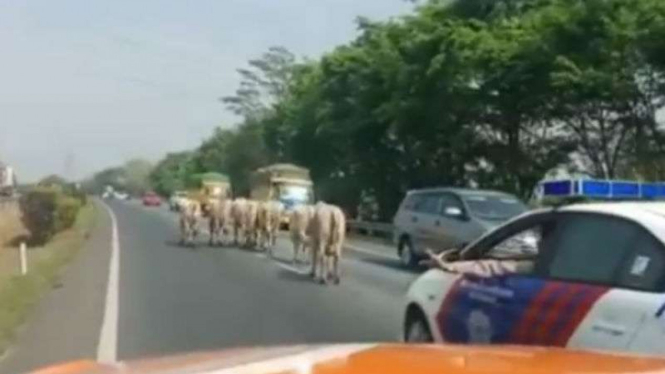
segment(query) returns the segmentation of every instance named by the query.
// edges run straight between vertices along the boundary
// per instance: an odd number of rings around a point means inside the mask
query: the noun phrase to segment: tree
[[[527,197],[541,178],[554,169],[564,167],[602,178],[665,179],[665,135],[656,115],[665,102],[665,2],[658,0],[434,0],[422,1],[412,14],[383,22],[358,19],[359,36],[315,61],[300,61],[284,48],[272,48],[240,70],[242,82],[234,95],[221,100],[242,119],[234,129],[217,130],[193,152],[185,170],[222,172],[231,176],[236,194],[247,194],[249,172],[270,162],[292,162],[310,168],[319,198],[341,205],[352,214],[362,199],[378,202],[381,220],[389,220],[407,189],[435,186],[476,186],[503,190]]]
[[[259,58],[250,60],[247,68],[237,69],[241,77],[240,85],[233,96],[228,96],[221,99],[229,110],[247,120],[256,120],[267,114],[273,104],[285,94],[295,63],[295,57],[290,51],[283,47],[272,47]]]
[[[46,177],[45,177],[38,182],[38,185],[43,186],[56,186],[63,187],[67,185],[68,185],[68,181],[63,177],[60,176],[56,174],[52,174]]]
[[[126,162],[123,166],[123,173],[125,180],[124,186],[127,192],[135,195],[139,195],[144,193],[150,189],[150,175],[153,169],[153,165],[148,161],[141,159],[133,159]]]
[[[178,190],[184,190],[187,177],[197,172],[193,161],[193,156],[191,152],[181,152],[179,153],[169,153],[156,165],[150,174],[149,179],[152,187],[155,191],[163,196],[168,196]]]

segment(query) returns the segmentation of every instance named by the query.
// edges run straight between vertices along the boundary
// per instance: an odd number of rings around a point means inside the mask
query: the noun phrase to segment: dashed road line
[[[375,251],[366,249],[358,246],[356,245],[351,245],[347,243],[346,243],[344,247],[353,251],[369,255],[380,257],[385,259],[394,260],[398,260],[397,256],[393,256]]]
[[[310,271],[306,269],[300,269],[300,268],[277,261],[274,261],[275,264],[285,270],[295,273],[299,275],[307,275],[311,272]]]

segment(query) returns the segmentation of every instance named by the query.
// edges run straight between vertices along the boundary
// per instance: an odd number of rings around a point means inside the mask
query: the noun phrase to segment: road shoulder
[[[95,224],[91,230],[82,250],[77,256],[63,271],[56,286],[42,297],[21,329],[13,346],[0,361],[0,373],[18,373],[59,362],[83,358],[95,359],[100,327],[102,322],[106,286],[110,256],[111,232],[110,217],[102,205],[96,203]]]

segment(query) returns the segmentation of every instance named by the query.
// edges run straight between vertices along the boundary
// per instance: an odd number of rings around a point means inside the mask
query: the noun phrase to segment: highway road
[[[351,240],[342,262],[342,283],[337,286],[316,285],[307,275],[307,265],[291,265],[292,252],[287,237],[280,238],[273,259],[257,251],[231,247],[209,248],[204,240],[195,249],[178,246],[177,216],[164,208],[146,208],[135,202],[112,201],[108,203],[117,224],[118,251],[117,288],[108,285],[113,247],[113,224],[108,211],[100,204],[98,222],[91,235],[88,247],[67,270],[63,277],[62,287],[51,292],[38,306],[19,336],[16,346],[0,362],[0,372],[17,372],[57,361],[79,358],[99,358],[99,339],[106,340],[106,359],[126,359],[202,350],[213,350],[241,346],[310,343],[392,341],[399,338],[404,296],[408,286],[418,273],[401,269],[393,249]],[[111,288],[117,297],[108,297]]]

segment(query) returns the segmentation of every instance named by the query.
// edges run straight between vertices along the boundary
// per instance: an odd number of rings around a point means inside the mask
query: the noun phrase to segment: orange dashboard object
[[[556,348],[539,348],[502,346],[410,345],[388,344],[359,344],[355,345],[306,346],[230,350],[217,353],[194,354],[110,365],[96,365],[90,362],[77,362],[53,367],[33,373],[40,374],[112,374],[204,373],[273,374],[476,374],[610,374],[665,373],[665,359],[648,357],[575,351]]]

